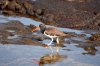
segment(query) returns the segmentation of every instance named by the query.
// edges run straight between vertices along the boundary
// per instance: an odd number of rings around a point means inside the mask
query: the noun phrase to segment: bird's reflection
[[[44,66],[44,64],[52,64],[56,62],[62,62],[65,58],[66,60],[67,56],[61,55],[58,53],[54,53],[56,54],[48,54],[40,58],[39,65],[40,66]]]
[[[59,44],[54,44],[50,45],[46,44],[42,44],[43,47],[50,49],[51,53],[54,53],[54,50],[58,53],[59,53],[60,49],[60,48],[65,47],[64,44],[65,43],[61,43]],[[55,48],[57,49],[55,50],[54,47]]]

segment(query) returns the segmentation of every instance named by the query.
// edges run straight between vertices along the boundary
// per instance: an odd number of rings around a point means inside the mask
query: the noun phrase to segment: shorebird
[[[62,31],[58,30],[59,29],[53,28],[53,27],[47,27],[44,24],[40,24],[39,27],[36,28],[36,29],[32,30],[32,32],[38,29],[38,28],[40,28],[41,33],[48,37],[51,38],[51,42],[50,43],[48,43],[48,46],[50,46],[52,43],[55,37],[56,39],[57,44],[59,44],[59,38],[60,36],[66,36],[67,34],[63,33]],[[58,50],[57,50],[58,53]],[[50,47],[51,48],[51,47]],[[51,49],[52,50],[52,49]]]

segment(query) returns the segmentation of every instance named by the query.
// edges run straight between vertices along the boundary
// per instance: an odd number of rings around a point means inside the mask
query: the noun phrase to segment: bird
[[[42,33],[46,36],[50,38],[51,38],[51,42],[48,44],[51,45],[52,43],[54,38],[56,38],[56,41],[58,45],[59,43],[59,37],[61,36],[65,36],[67,35],[63,32],[57,29],[52,27],[48,27],[48,28],[43,24],[41,24],[39,25],[40,29],[41,33]]]
[[[52,39],[51,40],[50,43],[48,43],[48,46],[50,46],[52,43],[55,37],[56,38],[56,41],[58,45],[60,42],[59,42],[59,37],[61,37],[61,36],[67,36],[68,35],[63,32],[57,29],[57,28],[54,28],[54,27],[46,27],[46,25],[44,24],[40,24],[39,27],[36,28],[36,29],[32,30],[32,32],[38,29],[38,28],[40,28],[41,33],[44,34],[46,36]],[[58,53],[58,50],[57,50]],[[50,47],[51,48],[51,47]],[[52,49],[51,49],[52,50]]]

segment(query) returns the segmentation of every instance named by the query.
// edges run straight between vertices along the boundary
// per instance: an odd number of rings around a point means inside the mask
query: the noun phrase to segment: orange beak
[[[33,27],[32,32],[33,32],[39,29],[41,27],[38,26],[34,28]]]

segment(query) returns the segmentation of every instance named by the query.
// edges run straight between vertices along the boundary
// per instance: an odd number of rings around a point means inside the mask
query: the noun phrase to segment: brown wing
[[[46,28],[45,33],[51,35],[62,36],[66,36],[66,34],[59,30],[55,28]]]

